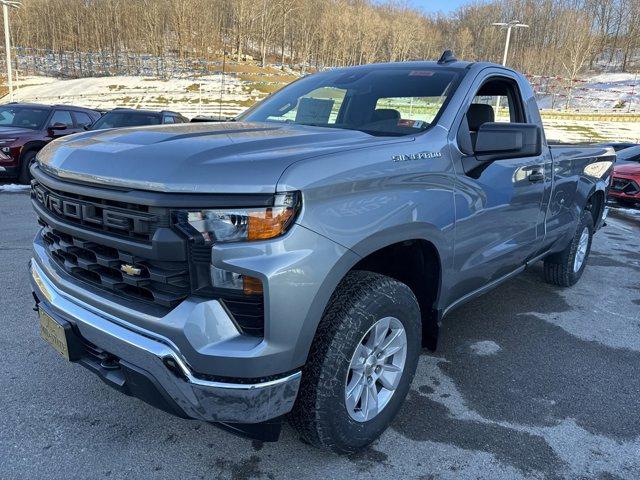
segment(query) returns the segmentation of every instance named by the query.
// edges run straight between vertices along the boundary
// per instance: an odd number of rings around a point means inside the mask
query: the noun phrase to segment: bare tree
[[[23,0],[23,7],[11,15],[14,46],[36,49],[43,55],[74,56],[75,75],[85,75],[87,58],[99,59],[112,67],[124,55],[133,62],[137,54],[153,54],[160,64],[170,54],[182,60],[219,58],[226,45],[230,45],[235,61],[242,62],[245,54],[256,56],[264,66],[271,54],[283,64],[296,65],[305,72],[310,66],[324,67],[383,61],[435,58],[445,48],[453,48],[464,59],[500,61],[504,43],[504,33],[491,26],[491,22],[518,19],[529,24],[532,28],[515,32],[511,45],[509,65],[525,71],[573,78],[588,68],[595,68],[604,62],[619,65],[626,70],[638,70],[640,57],[640,0],[492,0],[467,4],[449,14],[428,14],[415,9],[405,0]]]

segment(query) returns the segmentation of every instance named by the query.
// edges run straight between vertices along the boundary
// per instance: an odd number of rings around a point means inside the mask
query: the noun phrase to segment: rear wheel
[[[567,287],[574,285],[581,277],[584,271],[590,251],[594,229],[593,218],[590,211],[585,210],[582,213],[575,233],[570,243],[565,250],[549,257],[544,260],[544,277],[546,282],[555,285]]]
[[[27,151],[23,156],[21,160],[20,170],[18,179],[19,183],[24,184],[28,184],[31,182],[32,176],[30,172],[30,166],[34,163],[37,152],[33,151]]]
[[[302,439],[316,446],[340,453],[350,453],[365,447],[381,435],[396,415],[406,396],[415,372],[420,351],[421,320],[418,302],[409,287],[389,277],[365,271],[355,271],[348,274],[338,287],[320,324],[303,375],[297,400],[290,417],[292,425],[297,429]]]

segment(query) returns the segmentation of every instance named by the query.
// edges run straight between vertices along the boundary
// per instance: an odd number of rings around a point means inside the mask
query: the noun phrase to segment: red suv
[[[628,163],[621,165],[616,165],[614,171],[611,186],[609,192],[609,196],[614,199],[620,204],[628,206],[632,206],[636,204],[640,204],[640,163]]]
[[[45,145],[54,139],[66,135],[84,131],[100,118],[99,112],[85,108],[65,105],[45,105],[25,103],[10,103],[0,106],[0,177],[16,178],[22,183],[28,183],[30,179],[29,166],[33,161],[37,152]]]

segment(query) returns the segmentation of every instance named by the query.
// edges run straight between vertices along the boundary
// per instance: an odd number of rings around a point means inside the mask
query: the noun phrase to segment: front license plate
[[[40,333],[43,339],[47,342],[66,359],[69,360],[69,351],[64,327],[40,308],[38,311],[40,319]]]

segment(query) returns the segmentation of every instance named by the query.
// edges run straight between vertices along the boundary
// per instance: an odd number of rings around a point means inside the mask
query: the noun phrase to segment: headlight
[[[2,138],[4,139],[0,139],[0,145],[8,143],[11,143],[18,139],[16,138]]]
[[[211,209],[192,211],[187,211],[187,223],[201,235],[205,243],[262,240],[273,238],[281,235],[286,232],[293,222],[299,208],[299,197],[297,193],[277,194],[273,206],[261,208],[233,209]]]

